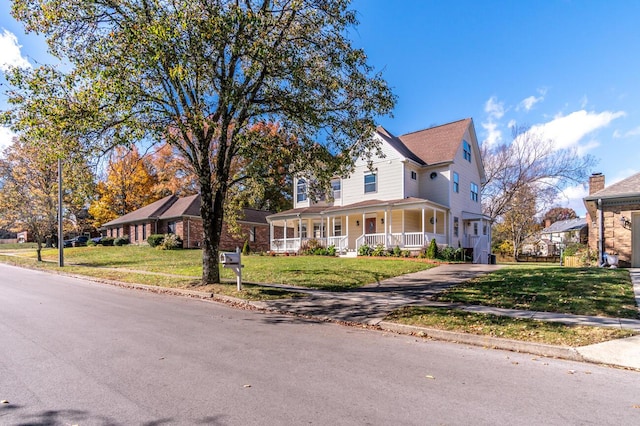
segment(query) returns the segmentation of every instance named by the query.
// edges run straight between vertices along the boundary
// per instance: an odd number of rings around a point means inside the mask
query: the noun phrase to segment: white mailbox
[[[242,270],[243,266],[241,263],[241,253],[239,248],[234,252],[223,252],[219,254],[219,260],[224,268],[228,268],[234,271],[236,275],[237,281],[237,290],[240,291],[242,290]]]
[[[240,253],[230,252],[222,252],[224,253],[220,253],[219,260],[220,258],[220,263],[222,263],[224,267],[228,267],[227,265],[231,266],[231,265],[235,266],[240,264],[241,260],[240,259]]]

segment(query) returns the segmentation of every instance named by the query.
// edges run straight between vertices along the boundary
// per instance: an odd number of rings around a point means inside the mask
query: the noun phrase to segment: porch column
[[[384,230],[385,234],[389,234],[390,232],[389,227],[387,210],[385,210],[384,213]]]
[[[325,234],[325,238],[327,238],[327,244],[325,245],[328,245],[328,238],[332,235],[330,235],[334,228],[332,227],[331,226],[330,221],[330,217],[327,217],[327,229]],[[334,219],[335,221],[335,218]]]
[[[362,235],[365,235],[366,231],[365,230],[365,213],[363,213],[362,216],[361,224],[362,226]]]
[[[274,226],[273,222],[270,222],[270,228],[269,232],[270,232],[269,236],[270,246],[270,250],[274,249],[273,248],[272,246],[273,244],[273,240],[275,239]]]
[[[287,245],[287,221],[285,218],[284,223],[284,250],[286,253]]]
[[[348,249],[349,245],[349,215],[345,216],[346,225],[345,226],[345,230],[342,234],[342,236],[346,236],[347,238],[346,242],[347,246],[344,248]]]
[[[421,228],[423,236],[423,245],[426,245],[427,240],[425,230],[425,211],[424,206],[421,210]]]
[[[434,236],[436,233],[437,217],[436,213],[436,209],[434,208],[432,213],[433,217],[433,230]]]
[[[405,211],[403,208],[401,216],[401,225],[402,239],[403,247],[407,245],[406,243],[405,234],[406,231],[405,226]]]

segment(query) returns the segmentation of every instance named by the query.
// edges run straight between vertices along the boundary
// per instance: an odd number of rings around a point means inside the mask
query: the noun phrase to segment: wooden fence
[[[580,256],[565,256],[564,259],[563,266],[570,267],[580,267],[584,266],[583,261],[582,261]]]

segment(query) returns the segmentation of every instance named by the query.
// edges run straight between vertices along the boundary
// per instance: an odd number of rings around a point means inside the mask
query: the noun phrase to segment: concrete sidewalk
[[[260,308],[328,320],[372,325],[398,332],[427,335],[440,339],[460,341],[467,343],[533,353],[539,355],[565,358],[620,366],[629,368],[640,369],[640,336],[576,348],[568,348],[480,336],[463,333],[454,333],[382,322],[384,318],[395,309],[409,305],[447,307],[482,313],[557,322],[573,325],[625,328],[640,331],[640,320],[636,320],[505,309],[482,306],[441,303],[431,300],[431,296],[448,288],[477,276],[497,270],[501,266],[493,265],[459,264],[447,264],[426,270],[386,280],[348,292],[333,292],[303,289],[297,287],[279,286],[308,294],[306,298],[256,302],[250,303]],[[630,273],[636,295],[636,302],[640,307],[640,269],[631,269]]]

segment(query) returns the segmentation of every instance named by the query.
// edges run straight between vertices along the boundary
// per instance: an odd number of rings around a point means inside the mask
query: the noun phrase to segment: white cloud
[[[484,110],[488,114],[489,118],[498,119],[502,118],[504,115],[504,102],[499,102],[495,96],[492,96],[485,104]]]
[[[502,141],[502,132],[499,130],[497,121],[503,117],[505,112],[504,107],[504,103],[498,101],[496,96],[492,96],[485,104],[484,110],[487,114],[487,119],[481,124],[486,133],[486,137],[482,143],[490,146]]]
[[[640,126],[623,133],[621,131],[617,130],[614,131],[613,136],[615,138],[627,138],[636,136],[640,135]]]
[[[625,112],[621,111],[616,112],[606,111],[598,113],[579,110],[566,115],[558,115],[552,120],[546,123],[536,125],[531,127],[530,132],[540,135],[546,139],[554,140],[555,149],[577,148],[583,153],[592,148],[598,145],[598,141],[590,140],[583,144],[584,138],[593,132],[607,126],[615,119],[625,116]]]
[[[10,130],[10,129],[6,127],[0,126],[0,156],[1,156],[4,149],[12,143],[12,138],[17,135]]]
[[[0,58],[0,70],[6,71],[11,67],[30,68],[31,66],[27,59],[23,57],[20,51],[21,45],[18,44],[17,36],[5,29],[2,34],[0,34]]]
[[[539,96],[537,97],[533,95],[526,98],[520,102],[516,108],[516,110],[524,109],[528,112],[532,109],[534,105],[544,100],[547,90],[545,89],[538,89]]]
[[[553,205],[570,208],[574,210],[578,216],[583,217],[586,215],[586,209],[582,199],[588,195],[588,189],[585,185],[579,184],[579,185],[568,187],[563,190],[555,201]]]

